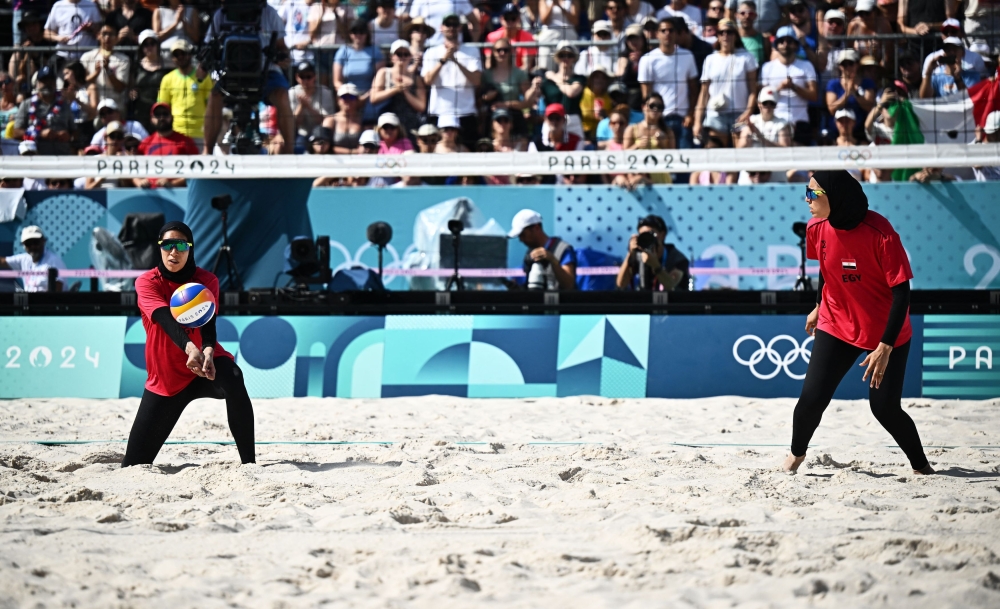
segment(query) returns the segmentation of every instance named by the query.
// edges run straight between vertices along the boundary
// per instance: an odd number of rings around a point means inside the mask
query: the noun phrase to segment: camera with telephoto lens
[[[655,248],[657,241],[655,232],[647,231],[638,234],[636,241],[637,243],[637,247],[641,250],[651,251]]]
[[[237,154],[260,154],[263,142],[259,127],[258,107],[263,98],[263,91],[270,66],[276,59],[274,50],[279,32],[270,32],[270,43],[265,48],[260,38],[261,20],[266,0],[226,0],[221,6],[223,18],[219,31],[215,31],[214,18],[209,30],[210,40],[198,53],[198,59],[205,70],[213,74],[214,88],[220,92],[232,110],[230,127],[223,139],[223,144],[232,144],[232,151]]]

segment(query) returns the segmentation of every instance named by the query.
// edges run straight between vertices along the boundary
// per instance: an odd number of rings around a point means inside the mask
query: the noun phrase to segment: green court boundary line
[[[257,441],[254,445],[292,445],[346,446],[357,445],[389,446],[401,443],[396,441],[317,441],[302,440],[298,441]],[[788,443],[711,443],[667,442],[665,446],[692,448],[788,448]],[[0,440],[0,444],[21,444],[28,443],[49,446],[122,443],[128,442],[124,439],[94,440],[26,440]],[[465,446],[488,446],[494,444],[521,444],[531,446],[570,446],[601,445],[605,442],[543,441],[522,443],[516,442],[498,442],[460,441],[451,444]],[[236,445],[234,440],[167,440],[165,445]],[[981,450],[1000,450],[1000,445],[925,445],[923,449],[956,449],[965,448]],[[883,445],[884,448],[901,448],[896,445]],[[815,448],[814,444],[809,448]]]

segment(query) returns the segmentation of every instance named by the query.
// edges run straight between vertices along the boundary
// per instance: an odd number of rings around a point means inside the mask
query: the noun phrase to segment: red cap
[[[163,102],[156,102],[152,107],[150,116],[152,117],[157,109],[162,107],[172,111],[170,104]]]
[[[566,114],[563,104],[554,103],[547,106],[545,110],[545,117],[547,118],[552,115],[557,114],[565,118]]]

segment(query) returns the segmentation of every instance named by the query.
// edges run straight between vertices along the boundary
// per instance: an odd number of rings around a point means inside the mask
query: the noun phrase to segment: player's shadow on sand
[[[993,471],[979,471],[961,467],[950,467],[946,469],[936,471],[936,475],[961,478],[991,478],[1000,479],[1000,473]]]
[[[355,467],[400,467],[401,461],[392,461],[379,463],[364,461],[351,461],[331,463],[304,462],[284,460],[268,464],[263,467],[278,465],[291,465],[302,471],[312,472],[316,473],[348,468]]]
[[[162,473],[170,475],[176,474],[186,469],[194,467],[199,467],[199,464],[189,463],[186,463],[178,465],[155,465]]]

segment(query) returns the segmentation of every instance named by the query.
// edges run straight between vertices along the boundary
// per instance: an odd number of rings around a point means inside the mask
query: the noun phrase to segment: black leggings
[[[193,400],[201,398],[226,399],[229,426],[238,449],[242,463],[255,463],[254,422],[252,405],[243,381],[242,372],[230,358],[221,357],[214,360],[217,378],[213,381],[199,376],[175,396],[162,396],[145,389],[130,433],[125,456],[122,462],[122,467],[140,464],[151,464],[168,437],[186,406]]]
[[[804,456],[811,438],[842,379],[853,368],[861,370],[854,365],[858,357],[864,350],[849,344],[827,333],[817,330],[802,392],[794,411],[791,451],[794,456]],[[902,410],[901,401],[907,358],[911,342],[892,349],[882,383],[878,388],[869,388],[870,407],[877,420],[890,434],[907,456],[913,469],[920,470],[928,465],[916,427],[911,418]]]

